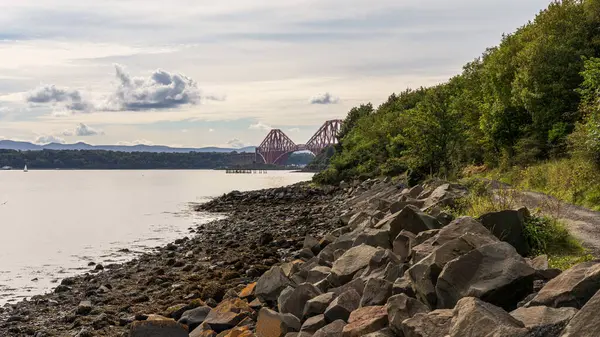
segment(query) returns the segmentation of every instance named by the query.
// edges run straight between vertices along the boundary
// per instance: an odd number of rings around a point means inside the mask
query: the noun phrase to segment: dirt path
[[[528,207],[531,210],[539,209],[543,214],[556,218],[566,223],[572,235],[581,241],[584,247],[590,250],[591,255],[598,257],[600,256],[600,212],[593,211],[582,207],[563,202],[555,198],[541,193],[531,192],[518,192],[517,201],[520,205]]]

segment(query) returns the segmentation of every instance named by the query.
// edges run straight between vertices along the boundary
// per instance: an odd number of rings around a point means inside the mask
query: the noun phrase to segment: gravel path
[[[543,214],[556,218],[566,223],[572,235],[581,241],[584,247],[590,250],[591,254],[600,258],[600,212],[593,211],[580,206],[573,205],[544,194],[535,192],[518,192],[518,202],[520,205],[528,207],[531,210],[539,209]]]

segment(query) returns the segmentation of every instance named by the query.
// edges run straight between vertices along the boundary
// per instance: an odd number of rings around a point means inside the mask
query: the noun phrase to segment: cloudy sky
[[[461,71],[461,66],[479,55],[487,47],[496,45],[504,32],[511,32],[532,18],[551,1],[545,0],[250,0],[209,1],[205,0],[104,0],[100,1],[62,0],[0,0],[0,139],[70,143],[81,141],[93,144],[129,144],[146,143],[193,147],[258,145],[270,128],[281,128],[297,143],[305,142],[325,120],[344,117],[352,106],[368,102],[378,105],[391,94],[408,88],[438,83]]]

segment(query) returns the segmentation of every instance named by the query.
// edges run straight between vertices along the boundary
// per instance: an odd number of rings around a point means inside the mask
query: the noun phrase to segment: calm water
[[[233,190],[250,190],[283,186],[310,179],[311,174],[283,172],[250,175],[246,174],[228,175],[223,171],[28,171],[0,171],[0,304],[46,292],[62,278],[87,271],[89,262],[105,263],[118,262],[130,259],[139,253],[188,235],[190,226],[215,219],[213,215],[190,212],[190,203],[197,203]],[[134,252],[128,255],[117,252],[125,247]]]

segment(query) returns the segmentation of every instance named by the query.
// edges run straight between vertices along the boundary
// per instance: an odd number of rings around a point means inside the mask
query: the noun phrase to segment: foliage
[[[240,165],[240,159],[236,153],[203,153],[199,152],[179,153],[126,152],[89,150],[52,150],[30,151],[0,150],[0,167],[7,166],[20,169],[26,165],[33,169],[210,169]],[[294,163],[304,164],[313,159],[312,155],[300,154],[292,154],[289,159]],[[262,164],[259,168],[272,168]]]
[[[561,255],[569,255],[582,254],[584,250],[580,243],[572,236],[569,233],[565,225],[557,220],[542,216],[533,215],[526,220],[524,230],[524,234],[535,256],[536,255],[547,254],[552,256]]]
[[[334,183],[343,180],[384,175],[393,175],[407,171],[410,182],[432,176],[451,178],[459,176],[465,166],[485,164],[489,167],[507,169],[513,166],[529,166],[541,161],[569,157],[569,149],[579,149],[600,162],[600,117],[598,99],[600,88],[600,18],[600,0],[555,0],[533,20],[511,34],[503,35],[500,45],[488,49],[479,57],[464,66],[462,73],[439,85],[429,88],[409,89],[389,97],[387,101],[375,109],[369,103],[352,109],[343,124],[340,142],[327,170],[315,176],[315,181],[322,183]]]
[[[507,171],[497,170],[488,171],[477,176],[494,179],[510,184],[514,187],[519,189],[540,192],[548,195],[560,200],[600,211],[600,170],[592,162],[579,158],[569,158],[558,160],[539,163],[525,168],[518,167],[514,167]]]

